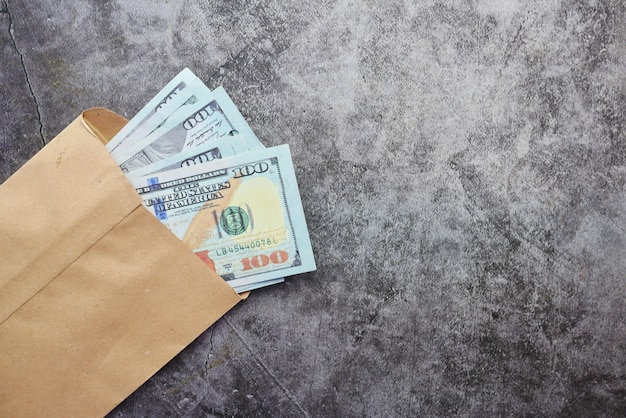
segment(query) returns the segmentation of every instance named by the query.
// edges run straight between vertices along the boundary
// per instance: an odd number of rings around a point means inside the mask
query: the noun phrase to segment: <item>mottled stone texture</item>
[[[14,38],[14,23],[4,1],[0,1],[0,183],[6,179],[43,146],[43,142],[39,132],[39,127],[37,107],[28,84],[27,75],[23,66],[22,57]]]
[[[116,409],[110,416],[492,416],[497,415],[626,416],[626,5],[622,0],[500,1],[228,1],[38,1],[11,0],[0,4],[0,161],[3,180],[84,108],[103,105],[130,117],[183,66],[188,66],[213,88],[223,84],[266,146],[290,143],[319,271],[252,294]]]

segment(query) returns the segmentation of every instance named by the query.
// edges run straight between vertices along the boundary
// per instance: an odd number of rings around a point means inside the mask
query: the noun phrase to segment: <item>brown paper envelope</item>
[[[109,412],[240,300],[231,287],[209,268],[140,204],[140,199],[102,145],[120,128],[124,120],[104,108],[85,112],[0,187],[0,370],[0,416],[101,416]]]

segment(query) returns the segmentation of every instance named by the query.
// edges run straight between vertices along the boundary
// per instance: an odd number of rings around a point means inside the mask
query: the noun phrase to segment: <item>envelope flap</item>
[[[2,322],[106,233],[140,205],[140,199],[102,144],[112,132],[119,128],[123,119],[101,109],[76,119],[0,187],[0,285],[0,323]]]

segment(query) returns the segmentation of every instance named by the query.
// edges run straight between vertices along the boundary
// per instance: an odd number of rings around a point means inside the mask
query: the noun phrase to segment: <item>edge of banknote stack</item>
[[[186,67],[142,108],[106,146],[111,155],[142,199],[142,204],[174,234],[239,293],[282,282],[284,277],[314,271],[316,267],[288,144],[265,149],[222,86],[212,91]]]

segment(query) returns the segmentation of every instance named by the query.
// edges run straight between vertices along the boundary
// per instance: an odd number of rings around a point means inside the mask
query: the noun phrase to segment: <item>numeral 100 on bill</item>
[[[265,254],[259,254],[249,257],[241,259],[243,266],[243,271],[266,267],[269,263],[276,264],[281,264],[288,261],[288,253],[282,250],[273,251],[269,256]]]
[[[276,265],[284,263],[288,261],[289,257],[288,253],[283,250],[278,250],[268,254],[258,254],[240,259],[243,266],[243,271],[246,271],[260,268],[267,267],[270,263]],[[215,270],[215,265],[213,260],[209,256],[207,250],[195,252],[197,253],[195,254],[214,270]]]

